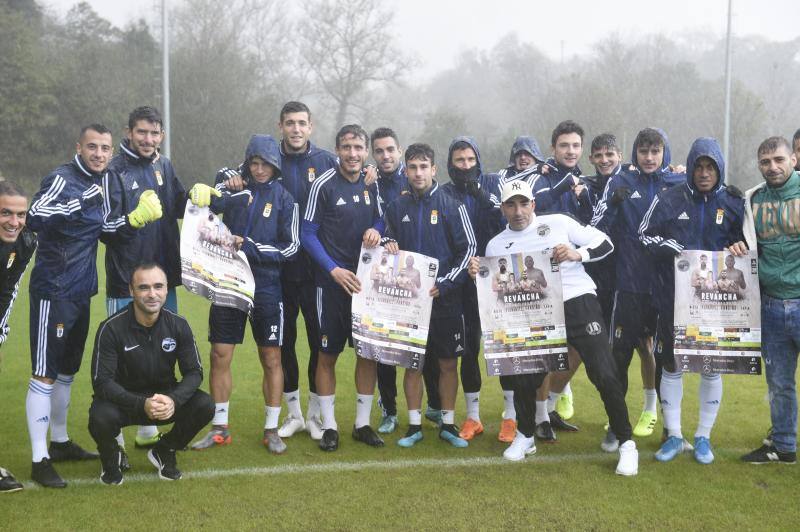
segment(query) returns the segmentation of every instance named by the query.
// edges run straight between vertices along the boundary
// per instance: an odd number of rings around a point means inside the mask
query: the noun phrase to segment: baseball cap
[[[530,200],[533,200],[533,194],[530,185],[525,181],[521,179],[511,181],[504,184],[501,189],[501,202],[505,202],[515,196],[522,196]]]

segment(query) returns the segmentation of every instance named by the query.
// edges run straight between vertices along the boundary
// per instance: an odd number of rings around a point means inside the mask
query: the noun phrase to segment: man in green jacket
[[[769,394],[772,426],[771,435],[761,447],[743,456],[744,461],[752,463],[782,462],[792,464],[796,463],[797,417],[798,408],[795,386],[795,377],[800,346],[800,232],[800,176],[795,169],[797,159],[788,140],[782,137],[769,137],[758,148],[758,167],[764,179],[762,183],[747,192],[745,229],[745,236],[750,249],[758,248],[759,260],[759,279],[761,287],[762,348]]]

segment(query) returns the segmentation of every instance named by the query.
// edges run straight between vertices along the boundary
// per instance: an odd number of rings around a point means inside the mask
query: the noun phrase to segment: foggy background
[[[563,119],[577,120],[586,130],[581,168],[585,174],[595,173],[587,158],[592,137],[606,131],[617,134],[627,161],[635,134],[645,126],[662,127],[670,137],[674,162],[684,164],[690,142],[700,136],[723,137],[725,32],[728,1],[632,2],[445,1],[309,0],[289,3],[275,0],[170,0],[171,157],[185,186],[212,179],[218,167],[239,163],[251,133],[276,133],[279,108],[288,100],[303,100],[312,108],[314,143],[331,149],[335,132],[344,123],[358,122],[369,131],[384,125],[395,129],[403,145],[426,141],[436,148],[441,180],[446,180],[446,149],[453,136],[468,134],[478,139],[485,170],[495,171],[507,165],[511,143],[518,134],[533,134],[547,155],[551,130]],[[79,127],[97,121],[113,129],[115,145],[121,140],[129,111],[142,104],[162,108],[160,1],[117,2],[98,0],[78,4],[69,0],[0,0],[0,172],[34,192],[43,176],[72,156]],[[790,136],[800,125],[800,2],[734,0],[732,121],[728,182],[744,188],[761,180],[755,165],[755,147],[768,135]]]

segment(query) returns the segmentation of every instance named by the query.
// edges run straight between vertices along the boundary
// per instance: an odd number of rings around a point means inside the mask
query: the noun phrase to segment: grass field
[[[260,392],[261,372],[251,338],[235,354],[231,422],[233,445],[204,452],[181,452],[177,457],[185,479],[175,483],[160,481],[143,452],[133,449],[134,428],[125,429],[132,468],[121,487],[104,486],[99,480],[99,462],[58,464],[58,470],[70,484],[66,490],[43,490],[30,482],[30,453],[24,406],[30,367],[28,343],[28,304],[26,283],[15,306],[10,339],[3,347],[0,377],[0,464],[14,472],[27,488],[21,493],[0,496],[0,526],[3,530],[108,529],[152,530],[231,529],[328,529],[345,530],[396,529],[722,529],[796,530],[800,525],[800,467],[779,465],[753,466],[739,462],[739,455],[758,445],[769,424],[764,377],[726,376],[723,404],[712,439],[717,459],[712,466],[700,466],[687,454],[668,464],[656,463],[652,455],[659,445],[660,423],[653,437],[638,440],[640,466],[637,478],[621,478],[614,474],[617,457],[599,451],[605,419],[598,396],[581,369],[573,385],[579,433],[561,435],[558,444],[540,444],[537,454],[518,464],[504,463],[500,456],[506,445],[496,441],[503,399],[497,379],[485,377],[482,398],[482,418],[487,430],[462,451],[441,442],[430,422],[424,427],[425,439],[413,449],[401,449],[395,444],[403,429],[388,437],[386,447],[377,450],[352,441],[348,429],[354,420],[353,351],[343,353],[338,370],[337,418],[343,439],[338,453],[322,453],[304,432],[286,441],[290,450],[283,456],[271,456],[262,445],[263,403]],[[86,448],[94,447],[85,425],[92,392],[88,368],[95,327],[105,316],[103,280],[92,305],[92,327],[82,369],[74,383],[69,422],[70,436]],[[179,308],[193,326],[206,368],[208,364],[207,301],[179,289]],[[690,440],[697,422],[696,375],[685,380],[683,431]],[[636,362],[631,367],[630,415],[635,422],[641,407],[639,368]],[[407,422],[402,397],[399,405],[401,424]],[[460,396],[456,419],[463,420],[463,400]],[[380,412],[374,407],[372,420],[376,424]],[[308,390],[303,376],[300,390]]]

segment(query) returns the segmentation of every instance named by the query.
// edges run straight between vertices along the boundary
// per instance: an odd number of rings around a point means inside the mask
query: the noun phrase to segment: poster
[[[761,352],[760,297],[758,275],[758,259],[756,253],[751,250],[747,256],[736,257],[727,252],[685,251],[675,258],[674,352],[676,365],[682,372],[761,374]]]
[[[568,370],[566,332],[560,270],[560,265],[551,261],[552,249],[534,251],[502,256],[480,258],[480,268],[476,280],[485,359],[489,376]]]
[[[369,249],[362,248],[357,274],[363,289],[352,297],[352,334],[356,352],[359,356],[386,364],[418,369],[423,368],[433,299],[429,294],[435,283],[438,269],[438,260],[417,253],[402,251],[395,255],[388,253],[382,246]]]
[[[191,292],[203,296],[216,305],[237,308],[247,313],[252,306],[255,288],[255,281],[248,262],[243,252],[237,250],[233,236],[221,220],[206,207],[200,208],[187,201],[182,225],[180,243],[182,278],[183,285]]]

